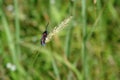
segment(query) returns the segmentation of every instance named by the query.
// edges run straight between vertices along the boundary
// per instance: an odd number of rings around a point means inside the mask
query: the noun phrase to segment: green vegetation
[[[120,0],[0,0],[0,80],[120,80],[120,22]],[[53,30],[55,26],[60,24],[63,20],[67,18],[72,15],[72,18],[63,30],[60,31],[57,35],[53,36],[50,42],[46,43],[46,46],[41,46],[40,41],[43,32],[44,32],[46,24],[49,22],[48,31],[49,33]]]

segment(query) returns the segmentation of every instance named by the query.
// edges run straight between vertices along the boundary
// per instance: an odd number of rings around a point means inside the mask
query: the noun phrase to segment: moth
[[[42,33],[41,44],[43,46],[45,46],[45,42],[48,34],[47,28],[49,24],[49,22],[46,26],[46,28],[44,32]]]

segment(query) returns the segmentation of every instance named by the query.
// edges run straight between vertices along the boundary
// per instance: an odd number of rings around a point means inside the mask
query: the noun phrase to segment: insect
[[[47,28],[49,24],[49,22],[46,26],[46,28],[42,35],[41,41],[41,45],[44,46],[45,46],[45,42],[48,34]]]

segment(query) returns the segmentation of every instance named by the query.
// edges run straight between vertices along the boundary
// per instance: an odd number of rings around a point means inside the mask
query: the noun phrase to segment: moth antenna
[[[46,26],[46,31],[47,31],[49,23],[49,21]]]

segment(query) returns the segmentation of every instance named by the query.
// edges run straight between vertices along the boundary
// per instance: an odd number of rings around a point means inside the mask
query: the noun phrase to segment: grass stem
[[[86,49],[87,51],[86,46],[86,42],[87,32],[86,19],[86,0],[82,0],[82,19],[83,23],[82,21],[83,27],[82,25],[83,29],[83,35],[82,48],[82,58],[83,72],[83,80],[88,80],[88,71],[87,58],[87,53]]]
[[[17,56],[21,57],[20,56],[20,52],[21,53],[19,44],[20,40],[20,28],[19,19],[19,15],[18,4],[18,0],[14,0],[14,4],[15,12],[15,23],[16,35],[15,34],[16,40],[16,48]]]

